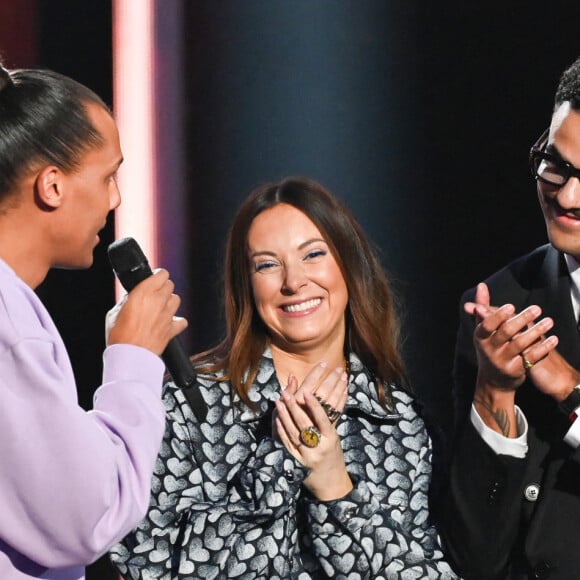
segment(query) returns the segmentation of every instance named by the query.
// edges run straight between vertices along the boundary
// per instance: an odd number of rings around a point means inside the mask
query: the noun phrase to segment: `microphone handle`
[[[199,390],[194,384],[196,373],[186,352],[178,336],[174,336],[168,343],[161,357],[174,382],[182,389],[191,406],[199,422],[205,420],[207,413],[207,408]],[[124,288],[129,292],[141,282],[153,274],[148,262],[139,245],[131,237],[112,243],[109,248],[109,257],[114,271]],[[128,263],[133,265],[127,267]]]

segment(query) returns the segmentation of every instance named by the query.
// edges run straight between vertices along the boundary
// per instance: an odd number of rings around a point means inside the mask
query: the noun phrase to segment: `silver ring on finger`
[[[336,422],[341,415],[341,412],[336,409],[327,402],[317,395],[315,397],[323,408],[327,416],[332,423]]]

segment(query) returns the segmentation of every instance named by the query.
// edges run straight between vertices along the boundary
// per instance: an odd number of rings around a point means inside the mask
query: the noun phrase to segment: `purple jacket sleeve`
[[[95,395],[94,410],[86,413],[77,403],[74,379],[66,353],[58,335],[47,329],[47,333],[30,333],[9,345],[5,331],[0,344],[0,456],[3,460],[0,484],[0,539],[13,550],[46,567],[64,567],[91,563],[125,534],[145,515],[148,504],[152,472],[164,429],[164,412],[160,397],[164,367],[160,358],[145,349],[129,345],[115,345],[105,350],[103,383]]]

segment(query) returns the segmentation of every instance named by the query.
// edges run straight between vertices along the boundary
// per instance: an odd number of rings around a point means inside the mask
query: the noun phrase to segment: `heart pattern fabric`
[[[167,414],[166,431],[153,475],[151,502],[148,514],[138,527],[110,551],[111,559],[126,579],[144,580],[199,579],[281,580],[338,579],[457,579],[443,556],[437,534],[429,521],[427,498],[431,475],[431,441],[408,393],[392,386],[392,410],[387,410],[379,403],[373,378],[355,355],[350,355],[349,399],[337,427],[354,490],[339,500],[320,502],[301,485],[309,472],[272,436],[271,413],[280,389],[270,353],[265,351],[256,381],[249,394],[256,407],[254,411],[243,404],[227,383],[215,377],[198,376],[198,385],[209,408],[205,422],[200,425],[179,388],[172,383],[166,385],[164,398]]]

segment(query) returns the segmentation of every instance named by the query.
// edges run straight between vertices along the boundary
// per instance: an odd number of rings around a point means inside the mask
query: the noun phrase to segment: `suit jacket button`
[[[532,483],[527,485],[524,491],[524,495],[527,500],[531,502],[537,501],[540,491],[540,485],[536,483]]]

